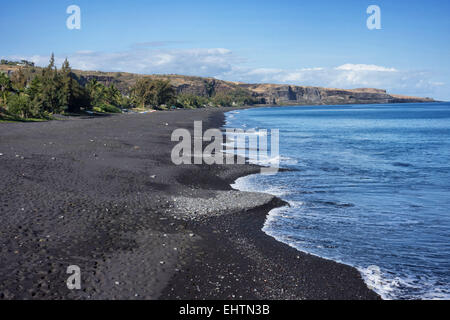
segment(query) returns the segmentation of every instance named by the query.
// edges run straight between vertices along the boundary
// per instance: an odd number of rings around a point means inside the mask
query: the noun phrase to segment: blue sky
[[[142,73],[172,73],[215,77],[235,81],[285,83],[343,88],[370,87],[384,88],[393,93],[434,97],[443,100],[450,100],[450,1],[436,0],[421,1],[413,0],[379,1],[349,0],[337,1],[239,0],[217,1],[213,0],[157,1],[44,0],[36,1],[3,2],[0,14],[1,39],[0,54],[1,58],[27,58],[42,66],[46,63],[51,52],[55,53],[58,63],[67,56],[74,68],[108,71],[126,71]],[[69,30],[66,26],[66,8],[73,3],[81,8],[81,30]],[[369,15],[365,12],[369,5],[378,5],[381,10],[381,30],[369,30],[365,24]]]

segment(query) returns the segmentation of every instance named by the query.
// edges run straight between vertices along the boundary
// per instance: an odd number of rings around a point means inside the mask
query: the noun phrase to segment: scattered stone
[[[268,204],[274,200],[274,196],[269,194],[248,192],[244,192],[232,190],[233,191],[215,191],[213,195],[206,199],[196,197],[176,196],[171,198],[175,207],[174,212],[178,214],[183,220],[200,220],[204,217],[219,216],[225,214],[230,214],[235,212],[248,210]]]

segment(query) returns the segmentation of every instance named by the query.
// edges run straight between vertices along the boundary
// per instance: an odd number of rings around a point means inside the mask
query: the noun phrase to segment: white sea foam
[[[289,193],[288,189],[284,187],[271,186],[269,187],[259,184],[253,183],[253,180],[258,178],[259,174],[254,175],[250,175],[245,177],[238,178],[231,186],[233,188],[240,191],[254,192],[258,192],[270,194],[275,196],[280,197]]]
[[[270,211],[266,219],[265,225],[264,227],[268,229],[267,230],[271,229],[269,227],[271,223],[275,221],[280,218],[287,219],[294,219],[295,217],[291,214],[290,213],[292,209],[298,209],[304,205],[304,202],[298,201],[287,201],[289,205],[273,209]],[[265,231],[264,228],[263,231]]]
[[[257,159],[253,159],[249,158],[249,162],[253,164],[255,164],[263,166],[271,166],[275,164],[278,165],[276,164],[294,165],[298,163],[297,160],[288,157],[278,156],[279,155],[272,157],[265,156],[261,156]]]
[[[366,283],[368,287],[378,293],[383,299],[387,300],[394,299],[393,294],[399,286],[399,279],[388,279],[382,272],[380,267],[376,265],[372,265],[365,268],[358,268],[361,274],[363,279]]]
[[[406,299],[440,300],[446,299],[444,300],[450,299],[450,292],[436,285],[437,279],[429,279],[425,281],[422,278],[419,284],[418,279],[411,277],[401,277],[395,276],[384,271],[380,267],[373,265],[365,268],[361,267],[357,267],[368,287],[378,293],[383,299],[388,300],[398,299],[400,297]],[[408,295],[408,291],[414,292],[414,295]],[[418,297],[417,292],[421,292]]]
[[[227,137],[237,137],[242,136],[246,137],[249,136],[265,136],[270,135],[270,131],[266,130],[261,130],[253,128],[251,129],[240,129],[236,131],[226,131],[224,132]],[[242,127],[247,127],[244,125],[242,125]]]
[[[267,167],[271,166],[288,165],[295,165],[299,162],[297,160],[289,157],[277,155],[275,156],[269,156],[264,154],[260,154],[257,150],[250,152],[247,148],[243,146],[240,148],[236,148],[236,139],[232,137],[227,136],[227,142],[221,144],[226,148],[221,152],[229,154],[234,154],[248,158],[249,163]]]

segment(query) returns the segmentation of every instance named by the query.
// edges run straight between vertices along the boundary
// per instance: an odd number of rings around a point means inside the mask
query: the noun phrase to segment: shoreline
[[[378,294],[367,288],[359,272],[356,268],[337,262],[301,251],[272,237],[263,231],[264,224],[271,210],[288,205],[288,203],[276,196],[270,195],[274,198],[270,203],[247,210],[242,210],[231,217],[227,215],[210,218],[206,225],[192,226],[193,229],[204,231],[208,228],[215,228],[215,233],[220,235],[221,241],[228,241],[231,235],[234,243],[249,256],[253,255],[252,250],[261,251],[270,256],[273,267],[270,271],[277,274],[276,278],[272,278],[271,283],[277,286],[271,286],[267,284],[267,280],[263,280],[267,285],[262,291],[271,295],[262,297],[257,294],[246,297],[234,295],[230,298],[251,299],[274,299],[278,300],[305,299],[380,299]],[[302,261],[302,268],[310,268],[312,276],[316,269],[330,268],[331,273],[340,273],[339,278],[346,278],[350,282],[355,282],[347,289],[359,291],[355,296],[353,292],[344,292],[343,288],[339,288],[337,292],[333,292],[337,287],[329,291],[322,286],[325,285],[329,290],[336,283],[318,284],[322,280],[315,279],[307,281],[304,275],[298,275],[297,279],[301,278],[304,284],[308,283],[308,289],[299,288],[298,284],[287,284],[288,280],[280,279],[287,270],[292,270],[289,266],[302,259],[310,261]],[[227,184],[234,190],[231,186],[239,178],[259,173],[260,166],[247,164],[242,166],[242,171],[226,177]],[[182,276],[188,278],[192,277],[193,273],[187,273],[172,281],[172,287],[166,298],[174,298],[190,299],[173,293],[178,289],[187,288]],[[220,124],[211,126],[211,122],[206,128],[223,126],[225,121],[225,112],[241,109],[249,109],[255,107],[247,106],[240,108],[231,108],[222,112]],[[257,277],[265,273],[262,269],[257,271],[252,277]],[[304,290],[308,292],[301,295],[293,293]],[[200,295],[195,298],[206,299],[211,298]],[[362,288],[358,285],[358,277],[363,283]],[[313,278],[322,278],[324,274],[318,274]],[[219,231],[221,227],[226,230],[225,234]],[[286,278],[292,278],[292,274],[285,274]],[[282,260],[286,264],[283,266],[279,265]],[[281,287],[286,282],[286,288]],[[338,271],[334,268],[343,268]],[[330,264],[325,267],[325,262]],[[255,293],[260,292],[255,288]],[[268,107],[268,106],[255,106],[257,107]],[[314,283],[311,287],[310,281]],[[270,261],[265,260],[264,264]],[[245,193],[243,190],[238,192]],[[220,273],[220,269],[216,271]],[[341,273],[349,273],[344,275]]]
[[[194,120],[204,120],[204,129],[222,127],[224,114],[230,110],[210,109],[166,111],[143,115],[121,115],[89,119],[73,119],[43,123],[7,123],[0,125],[0,159],[2,176],[0,202],[0,235],[3,259],[0,263],[0,299],[282,299],[381,299],[376,293],[368,289],[360,274],[355,268],[301,252],[265,234],[262,228],[269,211],[284,204],[282,200],[273,196],[233,191],[230,184],[240,177],[259,172],[259,167],[252,165],[173,165],[170,160],[171,147],[170,134],[176,128],[188,128],[192,131]],[[82,290],[70,291],[65,287],[66,265],[79,265],[84,276]]]

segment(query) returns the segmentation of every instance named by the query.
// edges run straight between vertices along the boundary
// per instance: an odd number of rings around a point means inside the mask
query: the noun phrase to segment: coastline
[[[269,210],[285,204],[281,199],[267,195],[233,191],[231,185],[237,178],[259,172],[259,167],[252,165],[172,165],[169,155],[174,144],[169,135],[175,128],[189,128],[192,132],[194,120],[204,120],[203,129],[223,127],[224,113],[232,108],[168,111],[142,115],[123,115],[89,119],[73,119],[32,124],[10,123],[0,125],[0,159],[2,176],[0,202],[0,237],[3,244],[0,268],[0,299],[298,299],[380,299],[378,295],[368,288],[355,268],[301,252],[270,237],[261,230]],[[82,290],[72,292],[65,287],[66,265],[79,265],[84,276]]]

